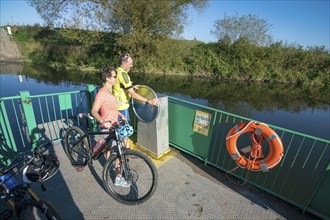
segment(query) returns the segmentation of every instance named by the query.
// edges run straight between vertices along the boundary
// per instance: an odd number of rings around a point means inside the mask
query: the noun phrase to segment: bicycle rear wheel
[[[141,203],[147,201],[154,193],[157,187],[158,183],[158,175],[157,170],[155,166],[151,160],[144,154],[140,152],[132,150],[125,150],[121,157],[116,154],[111,155],[104,166],[103,171],[103,181],[105,189],[109,195],[119,202],[126,204],[132,205]],[[125,187],[117,186],[114,184],[117,173],[122,173],[122,175],[125,179],[130,185],[129,187]]]
[[[66,154],[70,160],[72,165],[74,166],[81,165],[85,166],[87,164],[89,156],[88,155],[90,147],[89,142],[87,137],[83,138],[81,137],[85,134],[79,127],[73,126],[67,129],[64,136],[64,149]]]

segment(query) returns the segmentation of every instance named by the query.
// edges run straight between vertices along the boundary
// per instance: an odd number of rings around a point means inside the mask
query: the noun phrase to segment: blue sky
[[[252,14],[266,20],[272,26],[271,33],[275,41],[282,41],[286,43],[295,43],[304,46],[320,46],[324,45],[328,49],[330,49],[330,26],[329,22],[330,4],[330,0],[311,0],[299,1],[279,0],[251,1],[247,0],[235,1],[211,0],[207,8],[200,14],[195,10],[189,9],[188,14],[188,24],[182,37],[185,39],[197,39],[205,42],[216,41],[216,38],[210,33],[213,28],[214,22],[218,19],[222,19],[226,13],[229,17],[237,12],[240,15]],[[36,23],[43,24],[43,22],[35,10],[22,0],[0,0],[1,4],[1,25],[13,24],[34,24]]]

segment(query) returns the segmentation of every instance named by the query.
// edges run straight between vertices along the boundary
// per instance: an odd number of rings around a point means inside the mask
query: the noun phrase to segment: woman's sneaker
[[[123,177],[117,177],[116,176],[114,185],[117,186],[125,187],[129,187],[132,185],[126,181]]]

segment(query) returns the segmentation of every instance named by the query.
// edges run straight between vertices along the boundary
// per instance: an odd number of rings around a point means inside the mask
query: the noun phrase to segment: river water
[[[279,85],[260,83],[249,83],[216,82],[199,78],[171,76],[147,75],[140,74],[136,75],[132,72],[130,75],[134,84],[148,85],[157,92],[214,108],[246,117],[255,120],[310,135],[328,140],[330,140],[330,108],[329,91],[321,88],[308,88],[300,86],[295,86]],[[40,66],[26,66],[11,64],[0,63],[0,97],[15,96],[21,91],[30,91],[31,95],[45,94],[85,89],[87,84],[101,85],[100,77],[96,74],[88,73],[61,71],[57,71],[48,67]]]

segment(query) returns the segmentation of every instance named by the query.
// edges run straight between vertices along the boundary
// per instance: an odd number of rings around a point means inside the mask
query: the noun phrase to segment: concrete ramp
[[[23,60],[22,54],[19,48],[12,38],[12,35],[8,34],[8,33],[4,28],[0,28],[0,52],[1,50],[0,57],[0,62],[22,62]]]

